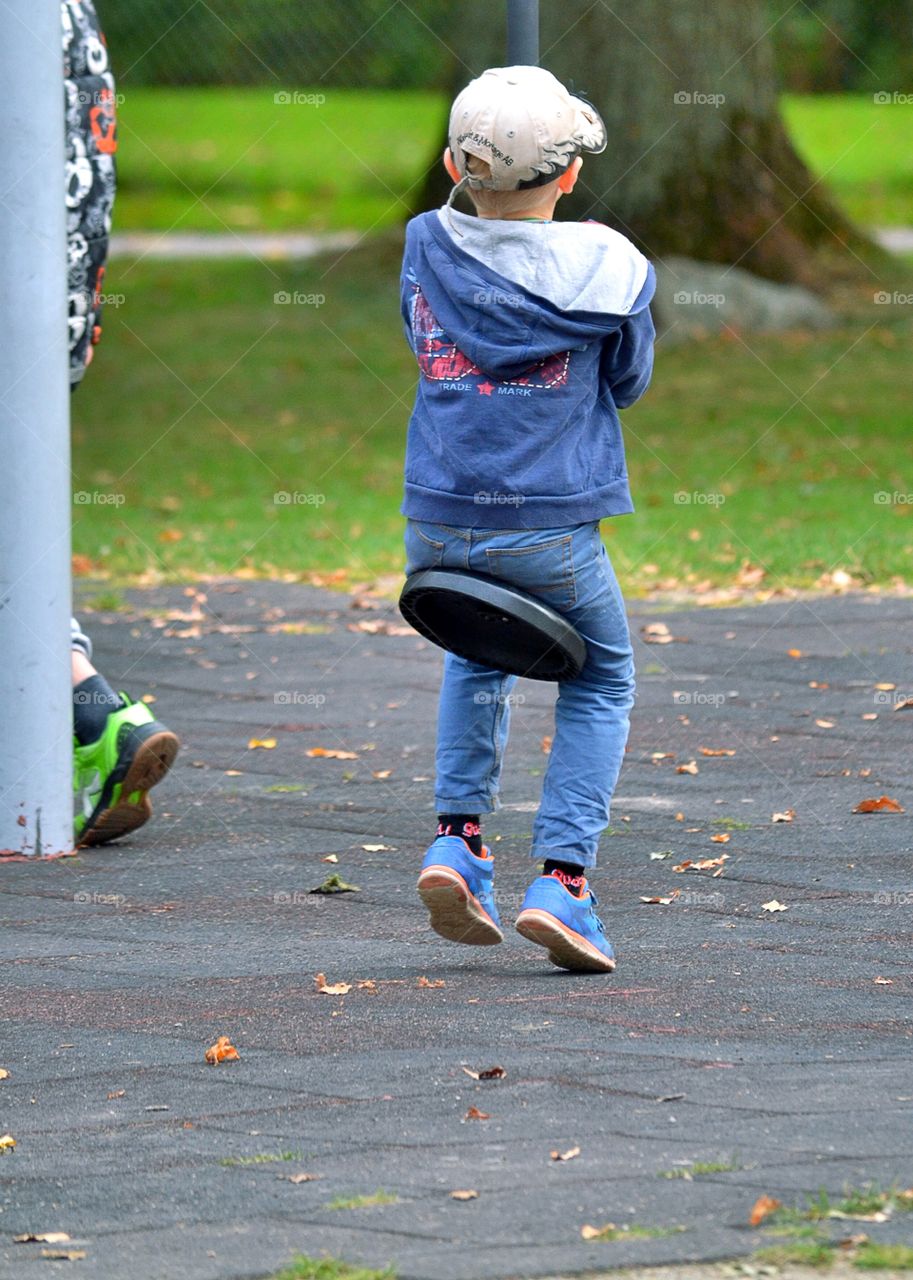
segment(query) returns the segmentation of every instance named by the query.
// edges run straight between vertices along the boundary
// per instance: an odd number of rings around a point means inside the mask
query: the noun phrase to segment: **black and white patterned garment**
[[[115,85],[103,36],[92,0],[61,0],[62,19],[66,137],[66,206],[67,214],[70,375],[71,388],[79,384],[91,356],[91,348],[100,336],[101,296],[116,183],[115,160],[116,144]]]

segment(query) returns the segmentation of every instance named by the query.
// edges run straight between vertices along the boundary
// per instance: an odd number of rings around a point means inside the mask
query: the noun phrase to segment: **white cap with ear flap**
[[[530,65],[488,69],[463,89],[452,105],[449,127],[449,143],[453,160],[463,180],[471,187],[500,191],[511,191],[544,185],[555,180],[568,169],[581,151],[600,153],[607,147],[606,127],[597,110],[583,98],[574,95],[548,70]],[[484,179],[467,171],[467,155],[474,155],[489,164],[491,176]]]

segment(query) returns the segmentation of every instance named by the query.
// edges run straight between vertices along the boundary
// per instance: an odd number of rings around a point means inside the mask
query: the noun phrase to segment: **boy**
[[[530,852],[545,868],[527,892],[515,926],[523,936],[547,949],[553,964],[579,972],[610,972],[616,963],[587,882],[622,761],[634,691],[632,652],[622,598],[599,533],[600,518],[632,512],[618,410],[635,402],[647,388],[652,368],[652,266],[622,235],[597,223],[553,223],[556,202],[573,188],[581,167],[580,152],[605,150],[606,128],[595,109],[539,67],[490,69],[467,86],[453,104],[444,163],[456,185],[446,208],[412,219],[407,230],[402,283],[402,317],[421,372],[407,443],[405,497],[407,574],[423,568],[452,567],[488,574],[534,594],[566,616],[587,642],[587,660],[578,678],[560,683],[554,735]],[[493,857],[481,841],[480,815],[497,809],[500,772],[508,734],[511,690],[516,678],[447,654],[440,698],[436,768],[437,835],[424,860],[417,887],[436,933],[451,940],[481,946],[503,941],[493,890]],[[468,188],[476,218],[450,209],[456,191]]]
[[[70,381],[72,391],[80,384],[100,336],[101,296],[115,188],[116,127],[114,81],[101,28],[92,0],[61,0],[66,150],[67,259],[68,263]],[[92,645],[75,618],[71,620],[71,633],[74,736],[74,833],[77,846],[102,844],[122,837],[145,823],[153,812],[147,794],[169,771],[180,745],[176,734],[155,719],[146,705],[115,691],[91,663]]]

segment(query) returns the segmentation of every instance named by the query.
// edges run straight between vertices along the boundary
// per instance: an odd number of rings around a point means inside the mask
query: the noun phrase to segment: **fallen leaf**
[[[665,759],[674,759],[675,757],[674,753],[670,752],[663,752],[658,751],[651,753],[651,758],[655,763]]]
[[[649,860],[654,861],[665,860],[673,856],[673,851],[668,850],[666,851],[657,851],[649,853]]]
[[[553,739],[551,735],[545,735],[541,740],[540,746],[543,753],[548,755],[551,752]]]
[[[309,757],[316,757],[338,759],[358,759],[357,753],[334,749],[327,749],[320,747],[308,749],[305,754]]]
[[[564,1162],[569,1161],[579,1156],[581,1151],[580,1146],[575,1146],[564,1152],[553,1150],[550,1153],[551,1160],[557,1162]]]
[[[653,904],[670,905],[680,894],[680,890],[674,890],[669,895],[661,896],[640,896],[640,902],[648,904]]]
[[[904,810],[897,801],[886,795],[876,798],[864,799],[853,809],[853,813],[867,813],[878,812],[903,813]]]
[[[353,988],[350,983],[342,982],[331,985],[327,983],[326,976],[322,973],[315,974],[315,984],[317,993],[332,995],[343,995],[348,993]]]
[[[837,1243],[837,1247],[845,1251],[853,1250],[868,1242],[869,1237],[865,1232],[860,1232],[840,1240]]]
[[[696,761],[693,760],[685,764],[677,765],[675,772],[678,774],[684,774],[697,775],[699,772],[699,768]]]
[[[357,982],[358,989],[363,989],[376,994],[377,988],[376,981],[372,980],[364,980]]]
[[[595,1227],[589,1224],[584,1224],[581,1228],[581,1237],[586,1241],[612,1238],[618,1230],[612,1222],[599,1227]]]
[[[795,648],[790,648],[792,649],[787,650],[787,656],[794,659],[798,659],[803,656],[803,652],[799,649]]]
[[[0,1137],[0,1152],[4,1152],[11,1151],[16,1145],[16,1141],[10,1134],[6,1134]]]
[[[205,1061],[212,1066],[225,1061],[239,1060],[239,1054],[237,1050],[231,1043],[228,1036],[220,1036],[215,1043],[205,1052]]]
[[[286,1180],[295,1185],[319,1180],[320,1175],[304,1172],[288,1175],[278,1175],[280,1180]]]
[[[468,1108],[463,1120],[476,1120],[483,1121],[491,1118],[489,1113],[483,1112],[475,1106],[473,1105]]]
[[[788,823],[792,822],[795,816],[795,811],[792,809],[788,809],[784,811],[773,813],[771,820],[774,823]]]
[[[27,1232],[13,1237],[15,1243],[36,1243],[58,1244],[68,1242],[71,1238],[69,1234],[65,1232]]]
[[[7,1069],[0,1068],[0,1080],[6,1079],[10,1077],[10,1073]]]
[[[259,739],[255,738],[251,738],[248,743],[248,749],[262,749],[269,750],[274,749],[277,745],[277,740],[273,738]]]
[[[72,1261],[85,1259],[87,1256],[87,1251],[83,1249],[42,1249],[40,1257],[57,1260],[68,1260]]]
[[[323,862],[328,863],[337,864],[339,860],[337,854],[331,854],[323,857],[322,860]]]
[[[107,1100],[113,1100],[121,1098],[125,1096],[125,1090],[121,1089],[116,1091],[109,1092],[107,1095]]]
[[[749,1224],[754,1227],[759,1225],[764,1219],[781,1207],[781,1202],[775,1198],[768,1195],[762,1195],[756,1201],[751,1211],[749,1219]]]
[[[391,776],[393,770],[389,769],[383,769],[383,770],[372,771],[372,776],[377,779],[385,779]]]
[[[674,816],[674,820],[679,822],[684,821],[684,814],[681,812],[677,812]]]
[[[443,988],[446,984],[444,979],[430,980],[427,976],[423,975],[418,978],[417,985],[420,988]]]
[[[895,712],[913,707],[913,696],[909,696],[896,702],[893,708]]]
[[[876,976],[873,980],[874,983],[878,985],[893,985],[893,979],[886,978],[882,976]]]
[[[719,833],[711,836],[711,842],[720,843],[727,843],[730,841],[731,837],[730,833],[723,832],[725,833]]]
[[[774,899],[762,905],[762,910],[767,912],[774,913],[788,910],[788,906],[779,902],[778,900]]]
[[[235,777],[238,776],[243,776],[243,772],[238,770],[232,769],[224,771],[225,776]]]
[[[475,1199],[479,1197],[478,1191],[471,1189],[455,1190],[450,1193],[451,1198],[458,1201],[467,1201]]]
[[[360,847],[365,851],[371,852],[388,851],[392,851],[391,847],[381,844],[364,844]]]
[[[882,1210],[869,1214],[860,1214],[848,1213],[833,1209],[828,1212],[827,1217],[831,1219],[882,1223],[889,1220],[890,1214]]]
[[[337,873],[329,877],[320,885],[310,890],[309,893],[319,895],[330,895],[344,893],[353,893],[360,892],[360,887],[345,882]]]
[[[701,755],[708,757],[733,757],[737,752],[733,749],[713,749],[701,747],[699,749]]]
[[[835,722],[823,719],[815,719],[815,725],[823,729],[829,729],[835,727]]]

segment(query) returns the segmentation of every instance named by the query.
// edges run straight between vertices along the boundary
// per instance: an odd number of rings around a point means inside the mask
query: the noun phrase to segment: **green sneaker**
[[[101,844],[120,838],[144,824],[152,814],[152,808],[147,792],[168,773],[179,748],[179,741],[176,735],[154,719],[147,706],[120,692],[119,696],[126,705],[108,716],[104,732],[96,742],[82,746],[75,744],[74,775],[75,834],[77,847]]]

